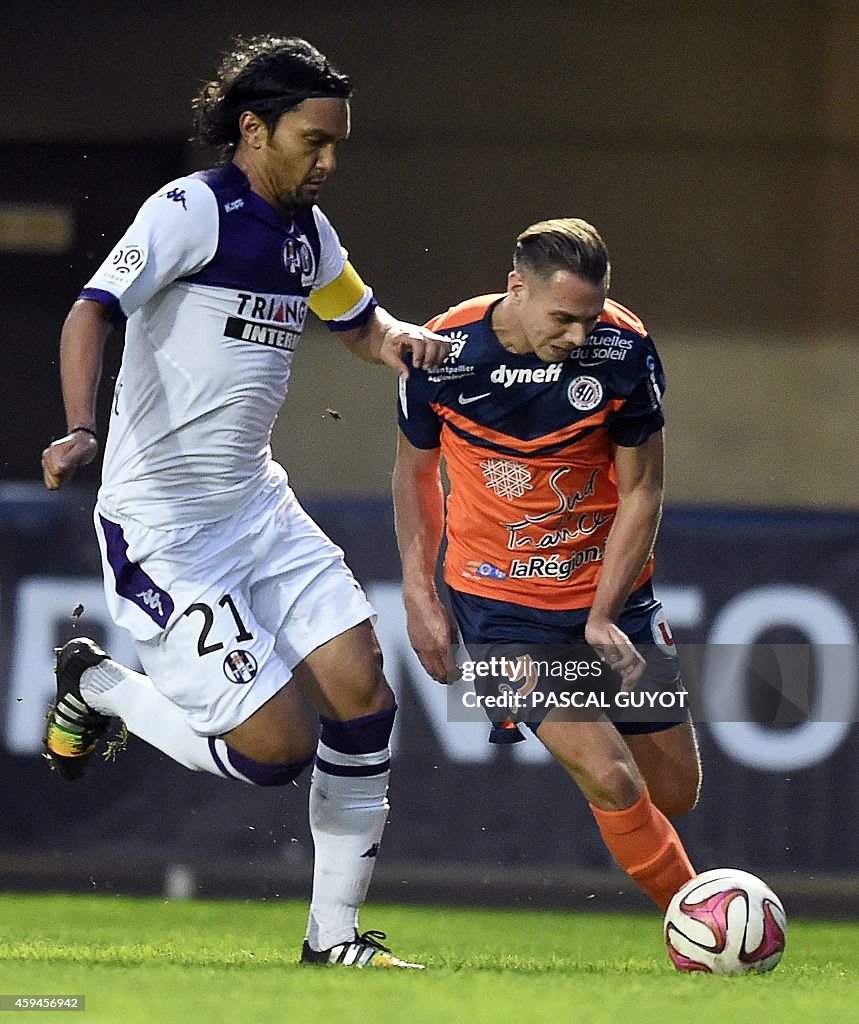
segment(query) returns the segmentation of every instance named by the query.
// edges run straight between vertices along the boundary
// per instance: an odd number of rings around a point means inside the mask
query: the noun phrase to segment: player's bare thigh
[[[287,763],[307,758],[314,753],[318,733],[317,716],[321,714],[336,720],[347,721],[393,707],[394,697],[382,673],[382,656],[372,625],[366,620],[322,644],[294,668],[292,680],[244,722],[223,736],[227,743],[242,754],[264,763]]]
[[[316,715],[293,678],[241,724],[223,735],[223,739],[233,749],[257,762],[269,764],[284,764],[305,760],[313,755],[316,748],[318,727]]]
[[[619,810],[632,806],[641,796],[644,789],[644,781],[626,744],[613,724],[605,719],[593,722],[554,721],[550,714],[540,725],[535,733],[558,762],[573,778],[590,804],[604,810]]]
[[[695,729],[691,719],[668,729],[652,733],[628,735],[623,737],[647,785],[654,804],[668,817],[683,815],[693,809],[697,802],[701,784],[701,765]]]

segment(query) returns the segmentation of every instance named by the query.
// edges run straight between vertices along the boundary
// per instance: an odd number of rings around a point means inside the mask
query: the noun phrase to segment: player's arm
[[[376,306],[365,322],[352,330],[339,332],[342,341],[351,352],[363,360],[372,363],[384,363],[400,374],[409,376],[409,369],[402,357],[404,352],[411,351],[413,367],[428,369],[438,366],[450,352],[451,343],[446,339],[420,326],[398,320],[381,307]]]
[[[645,662],[617,624],[617,619],[629,596],[636,580],[651,553],[660,520],[663,496],[663,466],[664,454],[663,433],[661,429],[651,434],[643,443],[635,447],[617,447],[614,462],[618,494],[618,507],[607,541],[599,582],[585,629],[586,638],[621,676],[625,690],[635,685],[644,671]]]
[[[42,454],[43,480],[48,489],[55,490],[72,477],[77,469],[92,462],[98,452],[95,412],[96,397],[102,369],[104,346],[112,327],[107,308],[100,302],[82,299],[73,305],[63,326],[60,345],[60,375],[68,432],[65,436],[52,443]]]
[[[428,369],[439,365],[450,352],[450,342],[425,328],[398,320],[377,304],[372,292],[348,260],[348,255],[331,223],[318,207],[314,207],[314,216],[320,239],[320,257],[317,275],[309,301],[310,309],[338,334],[348,349],[359,358],[370,363],[384,363],[405,377],[409,377],[409,368],[402,358],[405,352],[411,352],[411,362],[414,367]]]
[[[61,335],[60,350],[61,383],[69,433],[43,451],[42,463],[45,485],[52,490],[59,488],[78,468],[91,462],[99,451],[96,438],[86,430],[95,430],[95,402],[101,375],[104,346],[113,325],[130,316],[167,284],[204,266],[216,252],[218,240],[218,207],[212,191],[200,180],[185,177],[170,183],[145,202],[129,228],[94,274],[67,316]]]
[[[403,579],[403,595],[410,641],[424,668],[438,682],[448,683],[449,648],[454,642],[454,626],[436,591],[435,580],[436,566],[444,528],[444,496],[439,472],[440,447],[425,449],[416,447],[400,432],[393,476],[393,491],[397,539],[402,563]]]

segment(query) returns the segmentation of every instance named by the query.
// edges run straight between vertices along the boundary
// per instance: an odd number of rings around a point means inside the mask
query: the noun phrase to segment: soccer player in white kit
[[[314,201],[335,164],[335,149],[349,134],[351,83],[315,48],[301,39],[265,36],[239,41],[195,101],[197,136],[229,157],[221,167],[173,180],[144,203],[133,223],[82,292],[66,319],[61,338],[61,379],[69,432],[42,453],[45,485],[54,490],[98,454],[95,402],[105,341],[114,324],[127,319],[125,350],[112,407],[95,518],[111,615],[133,635],[145,676],[119,665],[87,638],[74,639],[57,653],[57,691],[45,738],[49,759],[64,778],[80,777],[112,715],[122,719],[129,730],[188,767],[256,785],[285,785],[313,762],[309,803],[315,854],[313,890],[302,963],[420,968],[396,957],[380,943],[383,933],[358,933],[358,910],[366,895],[388,812],[389,739],[396,709],[372,626],[373,610],[337,548],[301,509],[270,449],[270,432],[287,390],[293,355],[309,308],[330,326],[356,356],[403,371],[402,353],[409,349],[415,366],[436,366],[448,352],[447,342],[423,328],[397,321],[382,309],[350,264],[333,228]]]

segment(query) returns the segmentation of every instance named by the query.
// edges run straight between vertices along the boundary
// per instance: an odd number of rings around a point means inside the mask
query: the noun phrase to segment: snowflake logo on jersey
[[[528,467],[522,463],[501,459],[489,459],[480,464],[486,481],[486,486],[499,496],[510,501],[523,496],[525,492],[533,489],[531,482],[532,474]]]
[[[452,332],[446,336],[451,343],[451,351],[443,362],[447,364],[452,364],[456,362],[461,354],[469,335],[466,333],[458,330]]]

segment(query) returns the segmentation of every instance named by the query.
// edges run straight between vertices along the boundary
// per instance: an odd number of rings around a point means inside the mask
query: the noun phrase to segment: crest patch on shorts
[[[238,684],[250,683],[256,676],[258,669],[257,662],[253,655],[246,651],[239,649],[230,652],[226,657],[223,665],[224,673],[231,682]]]

